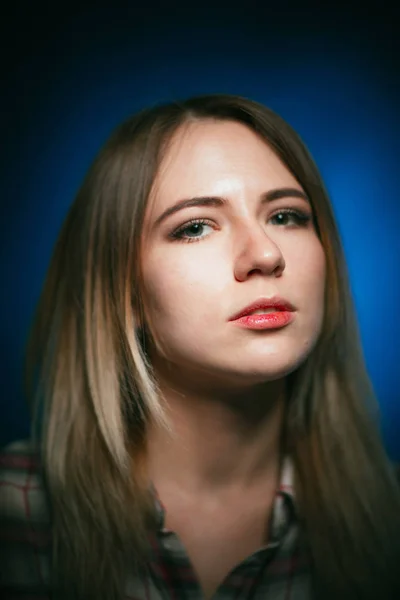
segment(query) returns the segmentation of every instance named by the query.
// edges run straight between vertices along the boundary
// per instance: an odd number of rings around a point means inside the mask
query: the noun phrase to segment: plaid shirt
[[[51,560],[51,527],[49,509],[49,499],[43,485],[38,454],[28,441],[11,443],[0,455],[0,595],[3,600],[49,600],[51,596],[50,580]],[[312,599],[309,557],[304,546],[300,546],[300,531],[296,511],[292,482],[292,466],[288,458],[283,465],[280,485],[274,502],[270,540],[268,544],[244,560],[229,573],[214,595],[212,600],[308,600]],[[128,575],[125,588],[127,600],[203,600],[203,594],[186,552],[177,536],[164,528],[165,512],[155,495],[155,502],[159,517],[159,525],[152,547],[152,558],[147,575],[140,579]]]

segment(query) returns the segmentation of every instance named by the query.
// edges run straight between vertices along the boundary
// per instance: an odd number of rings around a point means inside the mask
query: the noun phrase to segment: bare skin
[[[149,352],[156,376],[174,432],[172,438],[166,431],[153,427],[148,438],[149,474],[166,509],[166,527],[176,533],[185,547],[206,598],[210,598],[231,570],[268,541],[268,530],[282,456],[282,431],[285,415],[285,378],[305,361],[315,344],[322,326],[325,278],[325,256],[313,225],[311,207],[296,179],[268,146],[250,130],[238,123],[206,121],[192,124],[185,132],[178,134],[161,166],[155,191],[145,217],[142,254],[146,325],[151,334]],[[288,326],[272,331],[255,332],[234,326],[230,316],[261,297],[269,298],[278,294],[295,305],[295,318]],[[216,197],[222,200],[216,204],[189,206],[162,216],[178,202],[193,197]],[[265,194],[277,190],[290,190],[265,203]],[[284,212],[289,209],[310,217],[300,221]]]
[[[269,385],[269,393],[276,393],[277,399],[269,409],[268,414],[259,409],[263,406],[256,396],[246,395],[246,403],[253,403],[253,415],[249,409],[245,413],[211,397],[191,399],[190,406],[185,397],[169,397],[169,414],[176,430],[172,439],[154,429],[149,438],[151,476],[166,510],[165,528],[177,534],[186,550],[206,598],[211,598],[231,570],[249,556],[268,543],[268,532],[275,492],[279,482],[280,436],[284,412],[283,389],[280,381]],[[236,402],[240,404],[245,400],[237,396]],[[267,391],[264,386],[257,394],[263,394]]]

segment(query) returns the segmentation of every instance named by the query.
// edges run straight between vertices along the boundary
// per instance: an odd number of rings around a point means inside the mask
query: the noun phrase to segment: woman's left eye
[[[293,225],[298,226],[305,226],[309,223],[311,219],[310,215],[304,212],[291,209],[284,209],[286,210],[281,210],[273,215],[269,220],[275,220],[275,224],[281,226],[289,226]]]

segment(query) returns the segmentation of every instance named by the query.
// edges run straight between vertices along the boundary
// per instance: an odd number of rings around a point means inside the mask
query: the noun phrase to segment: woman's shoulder
[[[0,450],[0,518],[2,522],[5,518],[8,522],[27,522],[37,525],[48,523],[49,518],[47,501],[42,472],[39,449],[29,440],[22,440],[13,442]]]
[[[16,457],[21,457],[21,459],[28,458],[28,457],[36,460],[36,466],[39,459],[39,448],[32,440],[28,439],[14,441],[5,446],[0,448],[0,454],[3,464],[3,459],[7,462],[12,461],[13,459],[17,460]]]
[[[24,593],[46,595],[49,572],[49,552],[51,544],[50,515],[48,500],[43,480],[39,450],[28,440],[20,440],[12,443],[0,450],[0,544],[2,559],[0,578],[0,590],[8,597],[14,597],[13,594]]]

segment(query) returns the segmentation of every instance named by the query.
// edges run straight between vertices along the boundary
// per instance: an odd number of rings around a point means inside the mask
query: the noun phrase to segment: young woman
[[[96,158],[68,215],[57,244],[43,292],[29,350],[29,362],[35,409],[33,441],[13,443],[2,454],[1,499],[2,597],[116,600],[208,599],[237,600],[383,599],[400,598],[400,492],[376,427],[377,410],[362,356],[343,254],[331,206],[316,166],[296,133],[280,117],[262,105],[240,97],[216,95],[146,109],[120,126]]]

